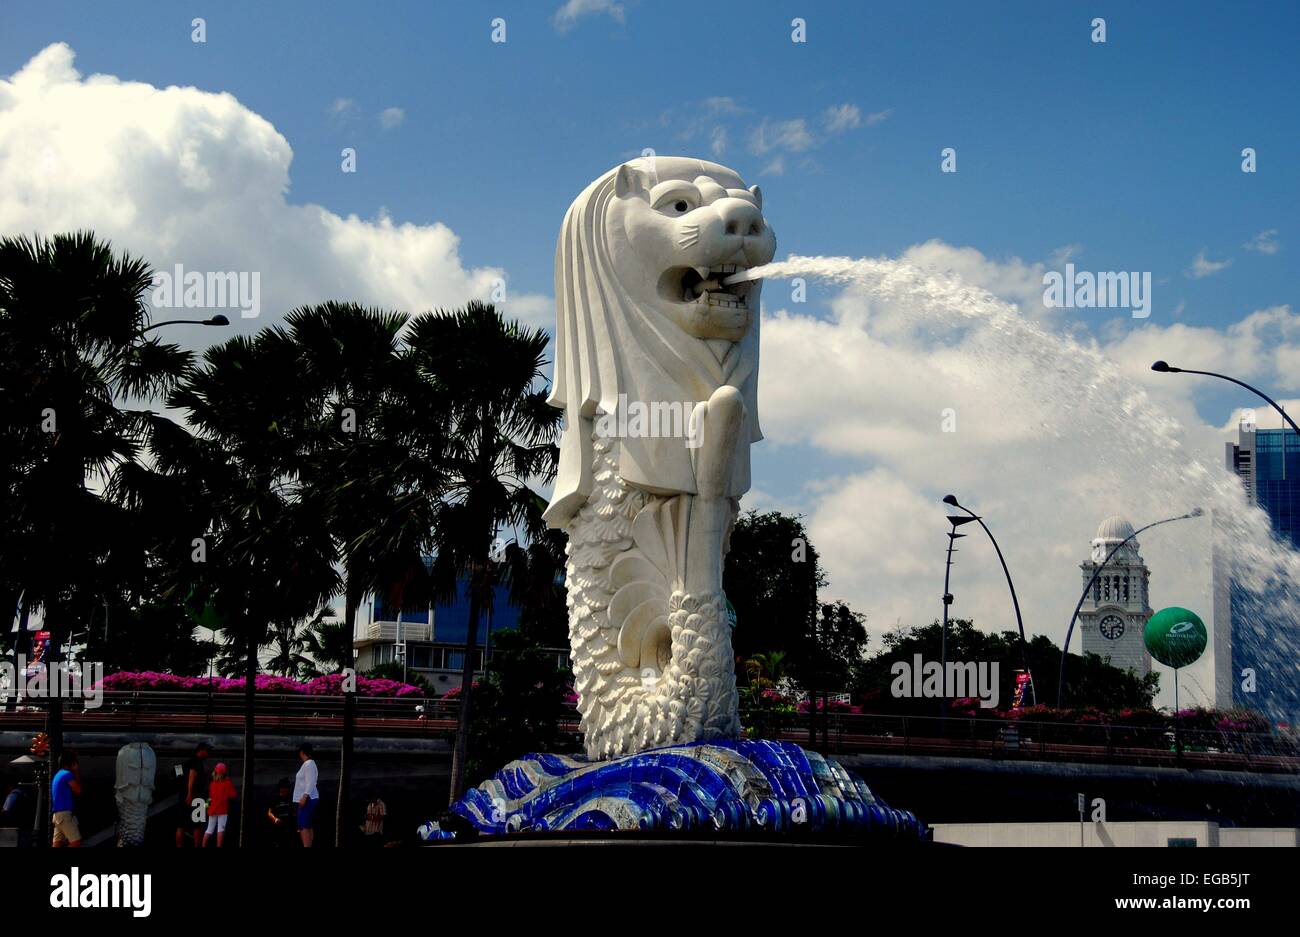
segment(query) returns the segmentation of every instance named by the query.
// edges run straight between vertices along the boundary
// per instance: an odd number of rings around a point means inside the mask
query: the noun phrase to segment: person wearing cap
[[[215,831],[217,847],[222,847],[231,803],[238,795],[234,785],[227,775],[227,766],[223,763],[218,763],[215,768],[209,790],[208,820],[202,846],[207,847]]]

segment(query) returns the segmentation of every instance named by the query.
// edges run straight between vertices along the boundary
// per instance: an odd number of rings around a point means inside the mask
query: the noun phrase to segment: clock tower
[[[1144,628],[1153,611],[1149,604],[1149,571],[1140,555],[1138,542],[1134,539],[1125,544],[1101,570],[1084,600],[1079,615],[1083,651],[1109,659],[1112,665],[1121,669],[1132,669],[1142,676],[1151,672],[1151,660],[1143,639]],[[1092,542],[1092,558],[1082,564],[1082,584],[1087,585],[1097,567],[1116,546],[1134,533],[1132,525],[1123,517],[1113,516],[1102,521]]]

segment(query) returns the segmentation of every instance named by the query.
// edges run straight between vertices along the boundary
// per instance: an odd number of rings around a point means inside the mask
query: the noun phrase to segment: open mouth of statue
[[[739,272],[746,271],[746,267],[734,264],[722,264],[711,267],[691,267],[673,268],[667,271],[661,281],[661,291],[669,298],[682,302],[724,307],[747,307],[747,299],[754,281],[744,281],[726,285],[723,281]]]

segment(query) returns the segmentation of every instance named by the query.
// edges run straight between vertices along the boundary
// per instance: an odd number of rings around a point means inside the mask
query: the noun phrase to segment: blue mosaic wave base
[[[926,826],[910,812],[893,809],[874,796],[865,782],[834,761],[790,743],[766,740],[715,740],[650,750],[608,761],[591,761],[575,756],[531,754],[512,762],[450,808],[483,834],[568,831],[689,831],[807,835],[869,835],[916,842],[926,837]],[[425,841],[455,838],[454,834],[432,821],[419,828]]]

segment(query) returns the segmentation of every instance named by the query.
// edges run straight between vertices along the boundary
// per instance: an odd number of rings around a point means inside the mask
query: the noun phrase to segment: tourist
[[[59,757],[60,770],[55,774],[51,782],[51,808],[53,812],[53,831],[52,846],[76,848],[81,846],[81,836],[74,812],[75,796],[81,795],[78,758],[72,750],[65,750]]]
[[[293,847],[298,841],[294,821],[294,806],[291,794],[291,785],[288,778],[281,778],[277,783],[272,806],[268,809],[266,815],[270,825],[270,841],[273,846],[280,848]]]
[[[386,805],[376,792],[372,792],[368,798],[364,821],[361,827],[365,844],[372,846],[381,846],[383,842],[384,825],[386,814]]]
[[[17,846],[30,848],[34,815],[32,799],[18,782],[11,782],[7,787],[6,795],[0,813],[0,826],[16,828]]]
[[[216,843],[218,848],[222,848],[229,814],[231,801],[238,797],[237,791],[232,781],[227,777],[227,766],[223,763],[218,763],[213,773],[212,782],[209,788],[209,801],[207,825],[203,840],[204,848],[208,845],[214,832],[216,833]]]
[[[207,798],[207,781],[206,760],[210,752],[209,744],[201,742],[196,745],[193,757],[178,766],[178,810],[175,843],[178,848],[184,846],[187,834],[196,848],[201,846],[206,827],[205,811],[199,811]]]
[[[296,774],[293,795],[297,808],[297,826],[303,847],[308,848],[312,847],[314,839],[314,820],[320,797],[318,787],[318,769],[314,759],[312,745],[308,742],[303,742],[299,749],[300,768]]]

